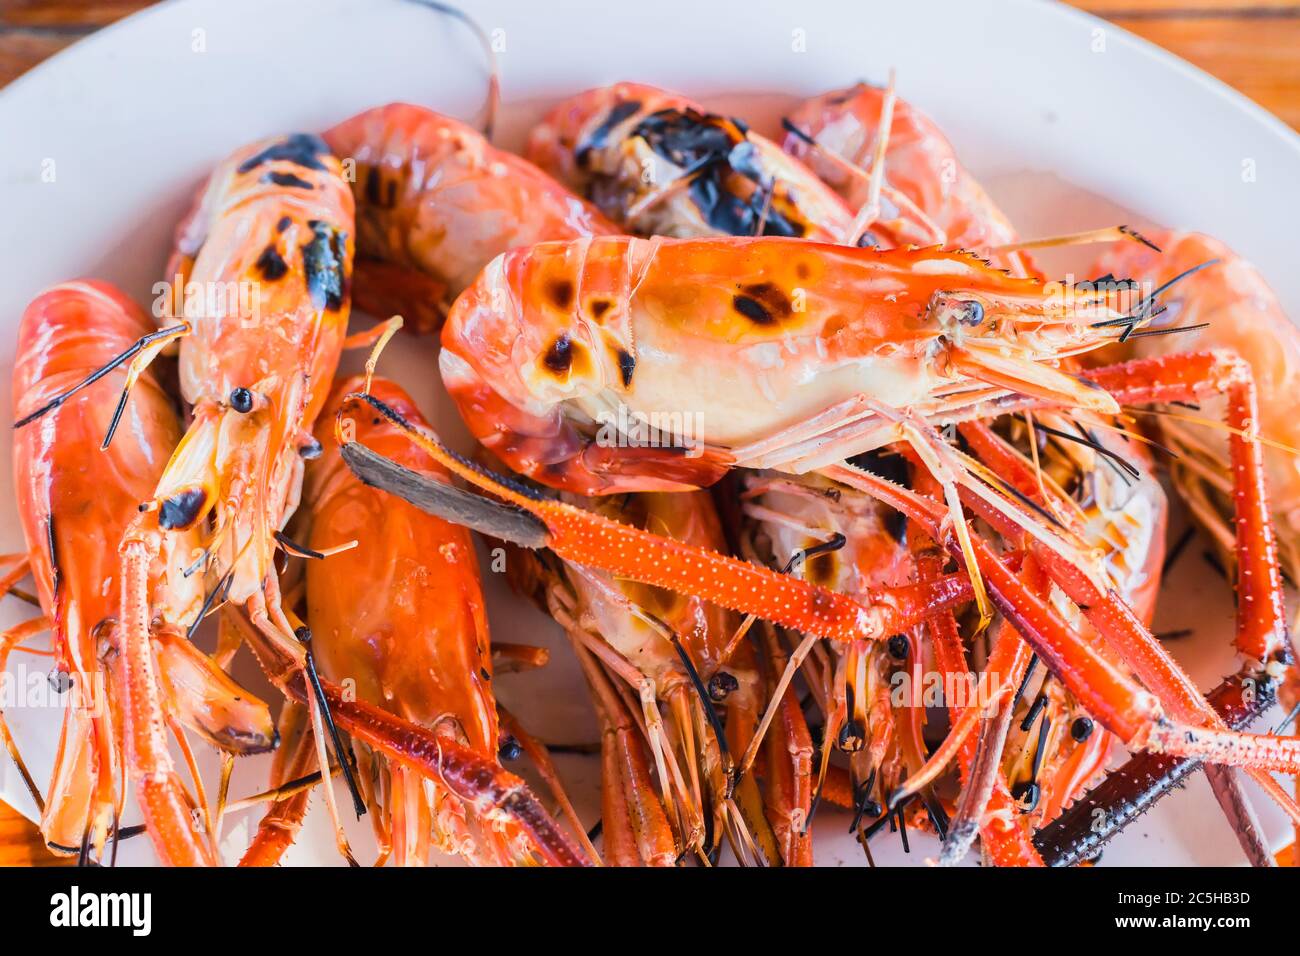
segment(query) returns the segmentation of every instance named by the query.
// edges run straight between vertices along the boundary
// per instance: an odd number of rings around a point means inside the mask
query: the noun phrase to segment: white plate
[[[1110,224],[1126,209],[1144,219],[1216,234],[1261,267],[1293,314],[1300,314],[1300,270],[1293,268],[1294,226],[1300,219],[1300,139],[1275,119],[1214,80],[1110,25],[1064,7],[1027,0],[964,0],[947,3],[796,3],[678,0],[630,4],[460,0],[499,41],[506,112],[502,142],[513,146],[547,103],[581,88],[626,79],[655,83],[747,112],[760,130],[770,131],[781,110],[798,97],[897,69],[900,93],[934,116],[1027,235]],[[468,119],[481,103],[484,75],[478,47],[463,28],[419,6],[397,0],[191,0],[152,8],[75,45],[0,92],[0,205],[6,221],[0,247],[0,382],[10,380],[16,324],[26,303],[47,285],[79,275],[112,279],[144,303],[162,269],[175,223],[199,180],[221,156],[260,136],[297,129],[318,130],[367,107],[402,98]],[[510,640],[545,640],[558,651],[546,672],[501,679],[501,694],[551,740],[595,739],[578,679],[552,624],[514,599],[488,574],[494,633]],[[1173,865],[1238,863],[1241,855],[1200,775],[1110,845],[1105,862]],[[1201,640],[1222,649],[1231,637],[1231,600],[1226,589],[1187,560],[1168,583],[1161,628],[1195,620]],[[59,714],[50,708],[10,706],[8,713],[37,780],[48,780]],[[817,853],[822,864],[862,862],[841,815],[824,809],[816,819]],[[416,397],[432,404],[430,351],[404,343],[384,356],[390,372],[427,385]],[[289,858],[298,862],[338,862],[315,800],[307,828]],[[595,762],[563,757],[562,768],[587,821],[597,814]],[[21,549],[5,441],[0,469],[0,552]],[[266,759],[239,761],[232,794],[254,793],[266,783]],[[0,798],[30,813],[33,808],[8,762],[0,763]],[[226,857],[236,859],[256,816],[234,816]],[[122,861],[150,860],[145,840],[123,844]],[[1261,801],[1260,810],[1277,840],[1286,834],[1278,813]],[[903,861],[893,839],[880,842],[876,860]],[[1210,682],[1232,666],[1222,653],[1203,675]],[[0,625],[15,623],[24,609],[6,601]],[[933,853],[933,845],[916,838],[910,862]],[[0,391],[0,418],[12,418],[7,383]],[[450,432],[455,416],[443,407],[434,418]]]

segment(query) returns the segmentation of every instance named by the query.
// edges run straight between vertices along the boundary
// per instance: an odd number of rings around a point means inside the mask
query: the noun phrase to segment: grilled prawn
[[[683,238],[732,235],[790,236],[830,242],[845,242],[854,222],[853,212],[804,165],[783,153],[777,145],[748,129],[741,121],[711,113],[688,99],[644,84],[622,83],[586,91],[559,104],[532,132],[525,154],[537,165],[596,204],[611,219],[633,233]]]
[[[529,593],[567,630],[584,665],[595,705],[605,727],[605,824],[607,852],[615,863],[671,863],[688,850],[708,856],[726,833],[741,859],[754,847],[769,862],[791,861],[790,839],[779,846],[769,814],[778,821],[809,808],[775,786],[797,758],[802,714],[776,737],[763,800],[752,781],[745,781],[733,802],[734,757],[750,744],[765,696],[754,649],[748,642],[733,650],[729,645],[741,622],[726,610],[698,599],[539,555],[514,576],[518,587]],[[725,550],[722,528],[708,493],[699,491],[676,494],[652,493],[583,501],[598,512],[695,547]],[[635,693],[636,710],[631,711],[616,690],[625,686]],[[658,771],[659,793],[647,786],[651,764]],[[636,838],[618,839],[625,829]],[[780,758],[779,747],[795,757]]]
[[[981,598],[981,588],[1085,707],[1131,748],[1248,767],[1263,781],[1266,769],[1291,769],[1300,755],[1286,738],[1232,734],[1122,600],[1106,590],[1095,562],[1016,500],[985,483],[930,430],[934,424],[1065,405],[1079,414],[1113,414],[1121,405],[1228,392],[1235,468],[1240,607],[1238,643],[1270,683],[1288,657],[1278,569],[1256,439],[1240,427],[1252,418],[1256,397],[1248,366],[1226,353],[1208,352],[1095,370],[1081,380],[1050,364],[1141,325],[1147,317],[1115,314],[1095,295],[1075,299],[1035,280],[1012,278],[958,252],[859,250],[777,239],[662,241],[597,239],[537,246],[503,256],[461,297],[443,332],[442,375],[475,434],[511,465],[548,483],[583,491],[662,489],[704,484],[734,464],[817,471],[883,498],[948,551],[960,554]],[[879,639],[897,631],[880,619],[881,602],[840,604],[821,592],[782,584],[772,593],[802,592],[798,608],[740,594],[737,582],[701,582],[632,553],[595,556],[592,545],[638,536],[548,505],[460,464],[453,471],[541,518],[552,546],[584,526],[581,560],[650,582],[677,587],[818,635]],[[1119,672],[981,540],[970,536],[962,505],[1027,547],[1048,576],[1117,647],[1147,691]],[[708,408],[713,417],[702,455],[692,461],[679,448],[622,455],[618,433],[599,436],[594,424],[621,402],[640,412]],[[943,502],[912,494],[843,463],[844,458],[902,439],[941,484]],[[739,571],[712,555],[698,566]],[[845,629],[840,614],[857,607],[857,623]],[[430,435],[414,430],[425,447],[438,447]]]
[[[169,729],[185,747],[182,724],[228,752],[245,755],[270,749],[277,741],[266,706],[235,684],[188,640],[178,623],[197,620],[203,600],[200,577],[182,573],[201,549],[197,530],[180,531],[165,541],[157,564],[143,583],[159,619],[143,642],[127,641],[118,617],[122,578],[115,550],[140,501],[148,498],[181,434],[174,407],[152,374],[144,373],[120,413],[127,426],[104,454],[98,448],[113,416],[113,406],[87,390],[60,401],[38,424],[15,431],[14,466],[19,512],[28,549],[25,561],[6,578],[6,588],[30,568],[44,616],[13,629],[0,644],[0,655],[26,637],[50,628],[56,669],[69,678],[76,696],[64,713],[62,736],[41,820],[42,835],[56,852],[71,853],[84,846],[103,853],[105,838],[119,826],[127,778],[136,794],[161,861],[178,864],[214,863],[218,857],[209,836],[187,837],[198,813],[172,765],[166,742]],[[24,417],[41,408],[148,333],[149,321],[131,301],[105,282],[81,281],[55,286],[33,301],[21,320],[13,386],[15,410]],[[108,386],[123,386],[127,372],[119,368],[107,374]],[[27,777],[39,805],[41,795]]]
[[[328,130],[323,136],[335,153],[354,165],[352,185],[357,211],[356,305],[379,318],[398,312],[419,332],[438,328],[452,301],[492,258],[510,249],[546,240],[559,240],[618,232],[600,213],[525,160],[492,146],[482,135],[461,122],[415,105],[396,103],[366,111]]]
[[[786,119],[786,135],[781,145],[790,155],[805,162],[855,210],[870,202],[872,185],[869,167],[881,135],[885,136],[883,160],[885,184],[881,199],[888,207],[881,212],[878,228],[890,245],[943,245],[981,253],[1019,241],[1013,226],[959,159],[944,133],[917,108],[903,99],[891,99],[890,90],[861,83],[814,97],[798,105]],[[1023,252],[994,253],[992,264],[1024,274],[1034,274],[1034,267]],[[889,127],[882,131],[881,120],[889,115]]]
[[[1103,304],[1082,303],[1067,317],[1063,297],[1041,282],[1010,277],[967,255],[953,252],[856,249],[782,239],[652,240],[605,238],[514,251],[493,262],[458,302],[443,331],[442,377],[475,436],[513,468],[542,482],[591,495],[636,490],[670,490],[708,485],[731,465],[809,470],[895,440],[901,415],[940,424],[990,415],[1015,391],[1095,411],[1114,412],[1117,406],[1109,393],[1053,367],[1060,357],[1099,346],[1115,334],[1095,324],[1116,318]],[[652,441],[624,441],[637,423],[654,432]]]
[[[356,547],[307,564],[307,616],[322,674],[337,681],[352,680],[358,698],[395,713],[495,762],[502,740],[491,684],[492,662],[487,620],[471,533],[364,485],[344,466],[331,435],[336,419],[332,414],[318,425],[317,438],[330,449],[309,467],[305,489],[307,546],[319,552],[355,539]],[[367,761],[374,765],[375,793],[396,863],[423,864],[431,845],[478,862],[529,862],[533,855],[508,805],[482,812],[435,780],[431,782],[405,766],[367,752]],[[347,396],[363,387],[360,378],[339,383],[330,408],[343,408],[344,423],[358,439],[415,469],[436,471],[438,466],[391,425],[360,407],[346,408]],[[422,421],[412,401],[394,384],[376,379],[369,392],[410,421]],[[512,777],[497,766],[496,778]],[[533,799],[525,790],[518,799]]]
[[[204,572],[212,597],[248,607],[252,621],[301,667],[307,659],[281,606],[273,561],[281,528],[297,503],[304,454],[316,453],[309,429],[322,404],[341,351],[348,316],[353,224],[353,202],[339,162],[317,136],[294,134],[248,145],[221,163],[201,190],[192,212],[180,226],[168,273],[174,277],[170,327],[143,337],[105,368],[129,361],[122,398],[104,443],[110,444],[135,382],[164,347],[179,339],[179,377],[182,396],[191,408],[191,423],[148,497],[128,526],[120,548],[122,571],[121,641],[128,660],[145,657],[150,623],[160,616],[165,624],[185,627],[192,622],[173,618],[171,597],[151,591],[150,581],[175,571],[169,565],[175,538],[200,531],[201,548],[184,563],[191,573]],[[83,387],[93,387],[102,376],[97,371],[27,417],[31,422]],[[324,748],[319,700],[311,708],[319,748]],[[140,693],[156,692],[145,680]]]

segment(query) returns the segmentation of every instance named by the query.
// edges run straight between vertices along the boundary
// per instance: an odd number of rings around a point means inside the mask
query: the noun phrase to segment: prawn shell
[[[447,729],[481,753],[495,758],[498,730],[492,680],[488,627],[476,553],[470,532],[359,481],[344,464],[333,435],[335,420],[331,413],[320,422],[315,433],[326,452],[307,468],[303,499],[309,528],[302,542],[314,549],[328,549],[355,540],[356,547],[307,563],[307,605],[315,652],[323,674],[333,681],[352,680],[358,697],[422,726]],[[357,441],[408,468],[448,479],[447,473],[400,430],[360,402],[344,410],[344,426]],[[426,424],[412,401],[396,384],[376,378],[370,392],[409,421]],[[330,410],[337,409],[347,394],[362,389],[362,378],[341,381],[330,398]]]
[[[394,103],[358,114],[327,131],[323,136],[336,153],[354,164],[353,190],[357,211],[358,276],[356,286],[357,306],[380,318],[400,311],[418,332],[437,329],[449,304],[492,258],[510,249],[543,241],[615,233],[619,231],[596,210],[527,161],[492,146],[481,134],[463,123],[416,105]]]
[[[792,236],[818,241],[839,242],[852,226],[853,212],[810,169],[737,120],[714,114],[690,99],[645,84],[623,83],[587,90],[557,105],[530,135],[525,154],[540,167],[592,201],[614,220],[639,234],[681,238],[754,234],[761,220],[765,234]],[[693,185],[635,215],[636,202],[697,165]],[[763,185],[774,184],[770,200]],[[702,164],[705,152],[713,161]]]
[[[442,332],[442,378],[474,435],[511,467],[541,482],[583,494],[679,490],[711,484],[732,464],[728,449],[797,425],[857,394],[885,396],[894,407],[923,409],[937,389],[954,381],[936,357],[943,332],[930,312],[935,298],[954,289],[988,297],[1019,296],[1041,301],[1041,284],[1008,276],[967,255],[929,250],[887,252],[777,238],[750,239],[642,240],[617,237],[542,244],[498,257],[457,301]],[[628,440],[643,423],[652,427],[647,441]]]
[[[117,619],[119,598],[117,546],[140,503],[148,500],[181,433],[175,409],[152,372],[146,372],[129,395],[114,442],[101,452],[100,446],[113,417],[115,398],[126,382],[126,368],[121,366],[37,420],[15,431],[13,464],[18,510],[41,606],[54,623],[56,651],[65,667],[72,652],[92,664],[95,652],[93,633],[102,622]],[[141,309],[107,282],[82,280],[53,287],[30,303],[21,320],[12,382],[14,407],[19,418],[40,407],[105,364],[154,328]],[[189,580],[170,572],[169,587],[159,589],[175,614],[202,601],[200,576]]]
[[[945,234],[948,245],[977,252],[1018,240],[1015,228],[969,171],[962,165],[950,140],[928,116],[906,100],[896,97],[885,153],[885,180],[912,201]],[[865,170],[870,168],[887,90],[861,83],[808,99],[795,108],[788,117],[790,124],[817,142],[818,146]],[[790,155],[805,162],[855,210],[869,200],[869,178],[853,175],[809,145],[806,139],[787,130],[781,145]],[[923,242],[899,210],[884,210],[881,227],[894,245]],[[996,256],[992,262],[1000,267],[1016,268],[1016,257]]]

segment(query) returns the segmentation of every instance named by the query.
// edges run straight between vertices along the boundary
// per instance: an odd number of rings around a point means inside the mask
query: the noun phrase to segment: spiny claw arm
[[[357,393],[349,398],[364,402],[408,434],[411,440],[452,473],[505,503],[462,492],[450,494],[446,483],[399,466],[352,441],[344,441],[341,427],[337,430],[343,458],[363,481],[393,493],[434,514],[531,547],[548,547],[565,560],[685,594],[814,635],[835,640],[879,640],[903,631],[939,610],[970,599],[970,578],[960,573],[920,585],[878,589],[868,604],[773,570],[650,533],[546,497],[510,479],[498,476],[446,448],[437,438],[369,394]],[[340,405],[340,422],[349,403]]]
[[[548,533],[545,523],[528,513],[420,474],[376,453],[357,441],[342,443],[341,454],[348,467],[364,482],[402,498],[424,511],[492,537],[511,542],[530,549],[543,548],[547,543]]]
[[[553,866],[586,866],[588,861],[550,817],[524,781],[476,751],[362,701],[350,700],[338,686],[322,678],[320,684],[324,697],[338,727],[362,743],[428,778],[439,782],[486,817],[498,812],[509,817],[527,833],[540,856]],[[291,698],[304,706],[308,701],[308,690],[301,669],[278,652],[257,630],[233,613],[227,614],[245,638],[269,679]]]

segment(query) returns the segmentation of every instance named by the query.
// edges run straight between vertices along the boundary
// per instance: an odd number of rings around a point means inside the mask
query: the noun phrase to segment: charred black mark
[[[265,280],[273,282],[283,277],[288,271],[288,265],[272,243],[264,249],[255,264],[257,269]]]
[[[617,356],[622,382],[625,388],[630,387],[636,365],[636,361],[635,357],[625,350],[620,349]]]
[[[667,109],[653,113],[638,124],[631,135],[642,139],[657,153],[681,168],[695,167],[702,163],[716,163],[725,162],[736,145],[743,141],[745,135],[736,126],[720,116],[701,113],[692,109]]]
[[[573,361],[572,343],[567,334],[561,333],[554,341],[546,353],[543,360],[547,368],[558,375],[568,374]]]
[[[727,188],[718,169],[703,171],[695,178],[690,187],[690,196],[709,226],[724,234],[738,236],[751,236],[756,233],[758,222],[763,216],[766,203],[765,193],[761,190],[754,191],[748,199],[742,199]],[[788,218],[774,199],[766,213],[761,236],[803,237],[808,230],[805,224]],[[784,190],[778,185],[775,196],[781,197]]]
[[[313,183],[302,178],[293,173],[274,171],[269,171],[261,177],[261,182],[273,184],[281,187],[298,188],[309,190],[314,189]]]
[[[643,139],[651,149],[686,171],[682,175],[691,177],[690,196],[710,226],[723,234],[753,236],[762,222],[762,235],[802,237],[806,232],[806,225],[787,218],[786,209],[790,207],[788,192],[778,185],[770,204],[765,190],[772,178],[764,172],[759,152],[747,138],[747,128],[738,121],[714,114],[704,114],[690,109],[657,111],[639,123],[632,134]],[[760,186],[743,198],[737,194],[732,173]]]
[[[552,279],[547,283],[546,292],[551,302],[558,308],[566,311],[572,307],[575,291],[573,281],[566,279]]]
[[[773,283],[764,282],[741,286],[741,292],[733,296],[733,306],[737,311],[757,324],[762,325],[772,324],[792,314],[792,304],[783,291]]]
[[[614,304],[612,300],[601,298],[593,298],[588,305],[590,313],[594,319],[600,320],[604,315]]]
[[[480,670],[480,677],[485,681],[491,681],[491,675],[485,668],[481,667]]]
[[[826,551],[814,553],[812,548],[806,551],[805,571],[807,580],[813,583],[828,586],[834,583],[837,573],[837,560],[834,554]]]
[[[898,634],[891,637],[887,643],[888,649],[890,656],[899,661],[905,661],[908,656],[910,648],[910,643],[905,635]]]
[[[640,110],[642,106],[641,101],[630,100],[617,103],[583,143],[575,150],[575,159],[578,165],[585,168],[588,164],[590,151],[600,149],[606,145],[610,134],[614,128]]]
[[[182,530],[192,525],[202,512],[206,499],[206,493],[202,488],[184,490],[163,501],[159,513],[159,526],[165,530]]]
[[[733,306],[738,312],[757,324],[765,325],[773,323],[773,318],[757,300],[745,295],[738,294],[733,297]]]
[[[314,234],[312,240],[302,248],[306,285],[315,308],[336,311],[340,309],[346,297],[347,276],[345,272],[344,251],[346,244],[346,235],[327,222],[312,220],[308,224]]]
[[[292,221],[291,217],[287,216],[283,216],[278,221],[276,227],[277,233],[282,233],[291,225]]]
[[[365,167],[364,194],[366,203],[370,206],[381,209],[391,209],[396,206],[398,183],[395,179],[385,179],[380,168],[372,166]]]
[[[322,170],[326,168],[320,157],[324,155],[330,155],[329,147],[320,137],[313,134],[297,133],[271,144],[258,153],[248,159],[237,168],[239,173],[246,173],[260,165],[275,161],[287,161],[307,169]]]
[[[370,166],[366,167],[365,176],[364,192],[367,203],[373,206],[381,206],[381,195],[380,188],[382,180],[382,175],[376,167]]]

